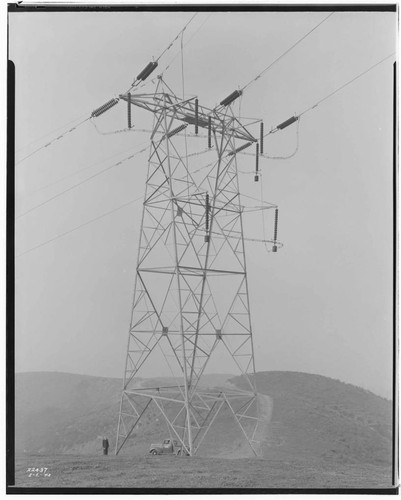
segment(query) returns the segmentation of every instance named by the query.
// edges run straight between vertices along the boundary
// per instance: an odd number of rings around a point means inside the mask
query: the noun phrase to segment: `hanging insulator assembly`
[[[277,240],[278,221],[278,208],[276,208],[275,210],[275,214],[274,231],[274,244],[272,250],[273,252],[277,252],[277,248],[278,248],[276,244]]]
[[[212,146],[212,120],[210,116],[209,115],[208,122],[208,148],[210,149]]]
[[[262,121],[260,124],[260,153],[262,156],[263,152],[263,148],[264,134],[264,125]]]
[[[204,240],[205,242],[209,242],[210,237],[209,236],[209,218],[210,206],[209,199],[209,195],[207,192],[206,196],[205,211],[205,226],[206,234]]]
[[[255,171],[255,175],[254,179],[256,183],[257,182],[259,181],[259,145],[257,142],[256,147],[256,162]]]
[[[240,90],[236,90],[233,92],[219,103],[223,106],[227,106],[230,104],[235,100],[242,95],[242,91]]]
[[[228,153],[227,156],[231,156],[247,148],[253,144],[252,142],[249,142],[245,144]]]
[[[281,130],[289,126],[298,120],[299,117],[298,116],[294,116],[290,118],[278,125],[277,126],[276,128],[279,130]]]
[[[148,63],[148,64],[140,73],[137,77],[137,80],[141,80],[144,81],[154,70],[158,65],[157,61],[156,61]]]
[[[114,106],[119,102],[119,99],[115,98],[107,102],[102,106],[93,111],[91,115],[93,117],[97,117],[99,116]]]
[[[198,99],[195,99],[195,133],[197,136],[198,132],[198,118],[199,120],[198,111]]]
[[[187,124],[183,124],[179,126],[166,134],[163,138],[170,138],[175,135],[182,131],[183,130],[188,126]]]
[[[128,127],[129,129],[132,128],[131,117],[131,93],[128,93],[128,97],[127,104],[128,105],[127,109],[128,123]]]

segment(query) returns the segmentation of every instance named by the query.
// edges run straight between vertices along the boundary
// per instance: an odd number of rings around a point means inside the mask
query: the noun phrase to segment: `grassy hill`
[[[392,405],[389,401],[361,388],[326,377],[304,373],[272,371],[256,373],[256,385],[259,392],[269,395],[273,401],[273,411],[264,446],[264,458],[306,457],[333,460],[344,463],[362,463],[382,465],[391,465],[392,435]],[[230,380],[239,387],[246,387],[243,380],[239,377]]]
[[[296,459],[333,461],[352,464],[368,464],[386,466],[391,464],[391,405],[389,401],[357,387],[322,376],[292,372],[262,372],[257,374],[256,382],[259,392],[268,396],[272,406],[271,422],[267,427],[263,447],[264,457],[268,459]],[[60,373],[25,373],[16,375],[16,454],[60,454],[95,455],[101,453],[101,435],[107,435],[113,451],[115,440],[121,384],[122,380]],[[228,411],[223,411],[217,420],[215,428],[205,440],[200,455],[237,458],[251,456]],[[167,427],[154,409],[148,413],[122,453],[127,456],[139,456],[146,455],[151,441],[158,441],[168,436]],[[224,384],[228,376],[209,376],[206,382],[209,386]],[[244,381],[238,376],[227,382],[241,388],[245,388]]]

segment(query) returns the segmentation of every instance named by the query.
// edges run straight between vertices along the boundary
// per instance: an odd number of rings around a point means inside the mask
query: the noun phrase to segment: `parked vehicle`
[[[178,456],[182,454],[184,455],[188,455],[187,451],[182,447],[181,443],[178,443],[176,440],[166,439],[160,444],[151,444],[150,447],[149,453],[156,455],[172,454]]]

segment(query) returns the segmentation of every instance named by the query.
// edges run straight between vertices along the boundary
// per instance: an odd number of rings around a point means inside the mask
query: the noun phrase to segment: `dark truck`
[[[150,447],[149,453],[156,455],[172,454],[178,456],[182,454],[185,455],[189,455],[186,451],[182,446],[182,445],[175,440],[170,439],[166,439],[160,444],[151,444]]]

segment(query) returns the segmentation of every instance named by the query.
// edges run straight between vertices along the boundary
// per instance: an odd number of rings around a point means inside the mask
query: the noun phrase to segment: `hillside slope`
[[[265,458],[280,459],[292,458],[335,461],[352,464],[362,463],[387,466],[391,464],[391,402],[360,388],[321,376],[291,372],[262,372],[257,374],[257,386],[260,393],[266,395],[263,399],[264,410],[271,420],[264,428],[265,436],[263,451]],[[112,451],[114,446],[121,386],[121,380],[59,373],[25,373],[16,375],[16,454],[54,454],[58,453],[101,454],[101,435],[108,436]],[[222,412],[200,450],[200,455],[235,458],[252,456],[228,410]],[[123,455],[146,455],[151,441],[158,441],[169,435],[167,427],[154,409],[145,415],[140,425],[123,450]],[[245,388],[243,380],[239,377],[230,378],[229,384]],[[216,376],[215,385],[222,385],[228,377]],[[211,375],[207,382],[211,387],[214,380]]]
[[[256,385],[259,392],[270,396],[273,401],[273,412],[263,449],[265,458],[306,457],[339,461],[345,463],[367,463],[381,465],[391,465],[392,437],[392,405],[389,401],[361,388],[322,376],[296,372],[273,371],[256,373]],[[246,384],[239,376],[230,381],[238,387],[246,388]]]

